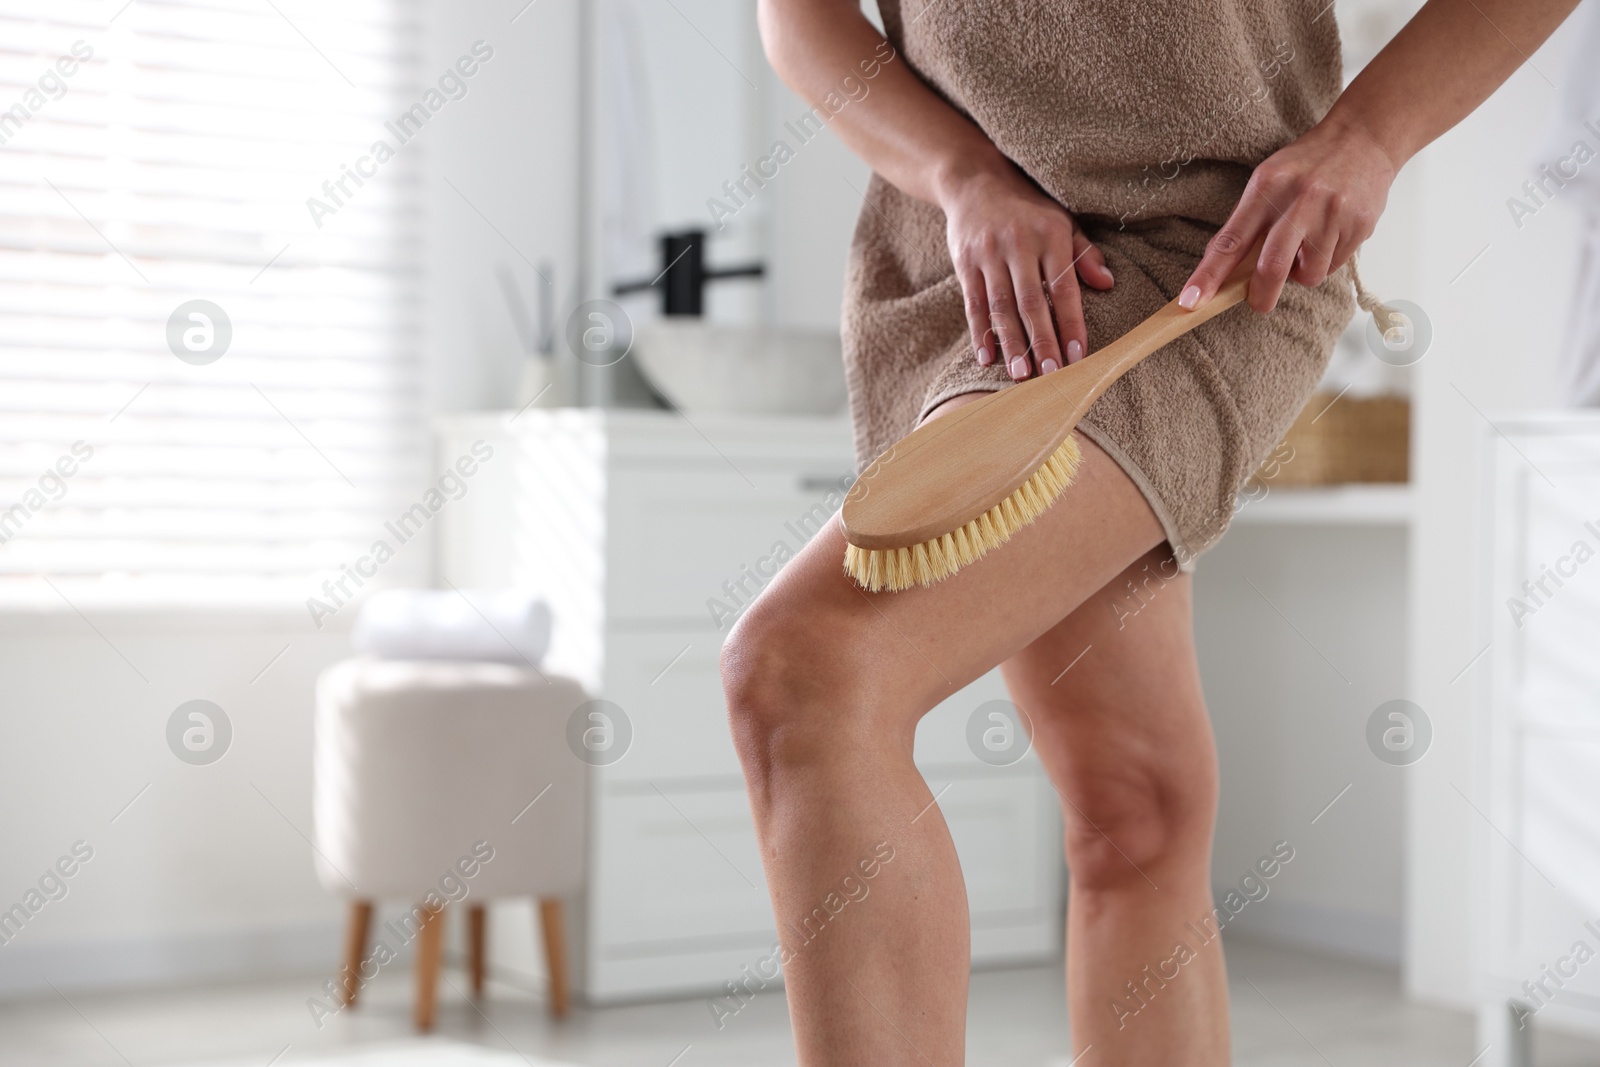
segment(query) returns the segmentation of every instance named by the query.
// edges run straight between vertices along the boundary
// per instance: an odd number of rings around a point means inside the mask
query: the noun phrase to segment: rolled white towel
[[[548,605],[533,593],[509,588],[490,590],[460,590],[388,589],[373,594],[363,606],[351,636],[356,651],[390,660],[444,660],[489,661],[536,667],[548,650],[553,620]]]

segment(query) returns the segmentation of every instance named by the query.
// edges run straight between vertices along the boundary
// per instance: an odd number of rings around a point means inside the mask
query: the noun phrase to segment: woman
[[[1219,940],[1203,946],[1185,929],[1212,909],[1208,866],[1217,790],[1215,755],[1191,635],[1189,563],[1223,532],[1244,479],[1263,461],[1312,390],[1351,311],[1348,261],[1379,219],[1397,168],[1483,101],[1558,26],[1576,0],[1431,0],[1342,94],[1338,38],[1329,0],[1206,0],[1202,2],[922,0],[880,2],[891,52],[853,0],[761,0],[761,30],[772,65],[807,100],[850,92],[830,124],[874,169],[851,255],[845,314],[846,358],[861,462],[917,425],[989,391],[1081,359],[1174,297],[1198,307],[1260,240],[1248,303],[1147,359],[1099,400],[1078,433],[1084,457],[1076,482],[1045,515],[987,558],[934,587],[871,596],[841,573],[844,542],[836,522],[818,534],[747,611],[724,649],[723,678],[785,953],[789,1005],[802,1064],[959,1064],[963,1058],[968,959],[967,907],[957,858],[933,797],[911,761],[915,724],[936,703],[999,664],[1013,698],[1033,722],[1035,750],[1062,798],[1071,883],[1066,968],[1072,1041],[1084,1064],[1227,1064],[1229,1060],[1225,973]],[[885,853],[866,903],[828,936],[805,941],[801,922],[859,865]],[[1183,942],[1194,958],[1134,1015],[1127,986]],[[1148,592],[1136,618],[1116,609],[1130,582]]]

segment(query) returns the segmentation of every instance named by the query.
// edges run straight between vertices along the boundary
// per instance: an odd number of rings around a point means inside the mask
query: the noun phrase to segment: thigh
[[[1187,862],[1208,854],[1217,783],[1215,748],[1200,683],[1193,639],[1190,583],[1164,545],[1146,554],[1089,597],[1076,610],[1006,661],[1002,669],[1012,697],[1033,721],[1035,750],[1061,796],[1069,850],[1092,862],[1104,851],[1113,871],[1182,851]]]
[[[899,592],[865,593],[843,573],[844,540],[836,516],[779,574],[743,615],[724,650],[724,678],[781,677],[791,695],[817,695],[820,703],[855,704],[849,711],[859,716],[881,707],[910,710],[916,716],[1031,644],[1164,537],[1158,522],[1137,487],[1105,453],[1081,437],[1083,459],[1076,479],[1051,508],[1002,547],[942,582]]]

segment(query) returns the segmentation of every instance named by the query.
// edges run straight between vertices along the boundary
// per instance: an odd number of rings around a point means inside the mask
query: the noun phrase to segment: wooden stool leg
[[[482,996],[486,967],[486,907],[482,904],[469,905],[468,916],[468,956],[472,991],[474,996]]]
[[[418,1031],[430,1031],[434,1024],[438,973],[440,967],[443,929],[442,910],[433,910],[419,904],[418,909],[423,915],[417,938],[417,952],[415,964],[415,977],[414,1024]]]
[[[344,962],[339,981],[340,991],[343,1007],[353,1007],[356,1001],[360,985],[359,969],[366,952],[373,910],[373,903],[364,899],[351,902],[345,941]]]
[[[558,1017],[566,1016],[569,1008],[568,976],[565,945],[563,904],[560,898],[551,897],[539,900],[542,933],[549,977],[551,1015]]]

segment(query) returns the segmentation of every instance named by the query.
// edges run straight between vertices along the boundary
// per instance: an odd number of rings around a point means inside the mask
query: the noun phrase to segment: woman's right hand
[[[1020,381],[1080,360],[1088,351],[1079,280],[1100,291],[1112,288],[1113,278],[1099,249],[1087,238],[1068,211],[1019,176],[986,175],[965,179],[952,194],[939,198],[946,215],[949,250],[964,292],[966,313],[977,363],[987,366],[1000,357],[1012,379]]]

